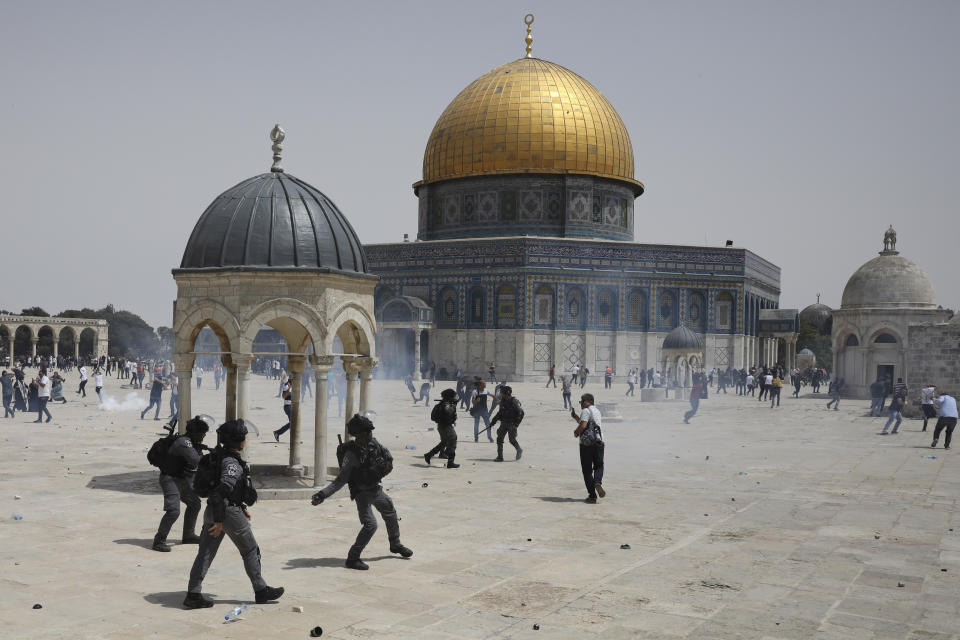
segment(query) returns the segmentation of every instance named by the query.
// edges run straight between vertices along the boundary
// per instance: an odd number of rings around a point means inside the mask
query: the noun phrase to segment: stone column
[[[74,351],[74,359],[76,362],[79,358],[79,348],[80,334],[75,332]]]
[[[232,354],[231,359],[235,370],[236,384],[236,419],[242,419],[249,420],[248,397],[250,367],[253,359],[251,355],[240,355]]]
[[[414,333],[414,346],[413,363],[414,367],[413,376],[414,381],[421,381],[421,330],[418,326],[413,329]],[[348,399],[350,396],[348,391],[348,393]]]
[[[334,360],[332,356],[310,356],[311,365],[316,375],[315,394],[314,457],[313,486],[318,488],[324,485],[327,474],[326,464],[327,454],[327,421],[328,399],[328,374],[332,367]]]
[[[34,335],[31,339],[31,354],[35,362],[37,354],[38,337]]]
[[[59,344],[59,333],[54,335],[53,344],[53,357],[55,361],[58,356]]]
[[[178,414],[178,432],[182,434],[185,433],[185,424],[193,417],[191,404],[192,374],[192,370],[195,356],[191,353],[189,354],[178,354],[174,356],[174,365],[177,372],[178,378],[179,409]]]
[[[368,357],[361,357],[356,359],[356,364],[359,371],[360,388],[359,389],[359,408],[358,412],[362,414],[369,409],[369,392],[371,384],[373,368],[376,366],[378,361],[374,358]]]
[[[221,356],[221,361],[224,366],[226,375],[225,394],[225,417],[227,421],[237,419],[237,368],[233,365],[232,358],[228,355]]]
[[[288,368],[290,372],[289,382],[291,387],[290,391],[291,395],[290,432],[290,446],[288,471],[295,473],[302,473],[303,469],[300,459],[300,422],[301,376],[305,366],[305,357],[290,355],[288,359]]]
[[[346,394],[344,412],[345,425],[353,416],[355,412],[357,384],[356,375],[357,368],[353,357],[343,357],[342,360],[346,378]],[[350,435],[344,427],[344,440],[348,439]]]
[[[15,330],[10,329],[8,333],[9,351],[10,359],[10,363],[11,369],[14,365],[14,346],[15,340],[14,338]]]

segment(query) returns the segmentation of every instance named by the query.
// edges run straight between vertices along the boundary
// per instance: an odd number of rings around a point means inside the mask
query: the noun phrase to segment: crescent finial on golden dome
[[[534,15],[530,13],[524,17],[524,22],[526,25],[526,31],[525,44],[526,42],[525,55],[526,58],[532,58],[532,46],[533,38],[531,32],[531,26],[534,21]]]

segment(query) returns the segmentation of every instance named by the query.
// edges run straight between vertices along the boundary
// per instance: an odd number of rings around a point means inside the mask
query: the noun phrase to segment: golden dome
[[[522,58],[498,67],[478,78],[457,95],[437,121],[429,138],[424,155],[422,184],[461,177],[514,173],[568,173],[594,175],[628,182],[638,196],[643,192],[643,185],[634,179],[634,161],[630,137],[621,119],[609,101],[584,78],[557,64],[534,58]]]

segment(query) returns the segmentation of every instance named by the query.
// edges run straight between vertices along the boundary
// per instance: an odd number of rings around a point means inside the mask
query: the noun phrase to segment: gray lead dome
[[[702,350],[702,344],[698,335],[690,329],[684,326],[681,326],[674,329],[666,336],[662,344],[662,349],[670,349],[694,351]]]
[[[222,193],[213,201],[199,219],[188,242],[180,265],[180,269],[297,270],[314,270],[367,273],[367,262],[360,242],[353,228],[331,200],[317,189],[289,174],[276,171],[259,175],[242,182]]]

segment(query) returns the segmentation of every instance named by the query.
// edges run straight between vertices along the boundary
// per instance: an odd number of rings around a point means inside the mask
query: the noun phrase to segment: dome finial
[[[816,299],[818,305],[820,303],[820,299],[821,295],[819,292],[816,295]]]
[[[533,38],[531,32],[531,26],[534,21],[534,16],[531,12],[524,17],[524,22],[526,25],[526,32],[527,32],[525,40],[526,44],[525,53],[525,58],[532,58],[532,46]]]
[[[278,123],[276,124],[270,134],[270,138],[273,143],[271,148],[273,152],[273,164],[271,168],[271,172],[283,172],[283,169],[280,167],[282,147],[282,143],[285,138],[285,132]]]
[[[898,255],[899,253],[895,248],[897,239],[897,235],[891,224],[888,229],[884,234],[883,240],[884,246],[884,250],[879,255]]]

